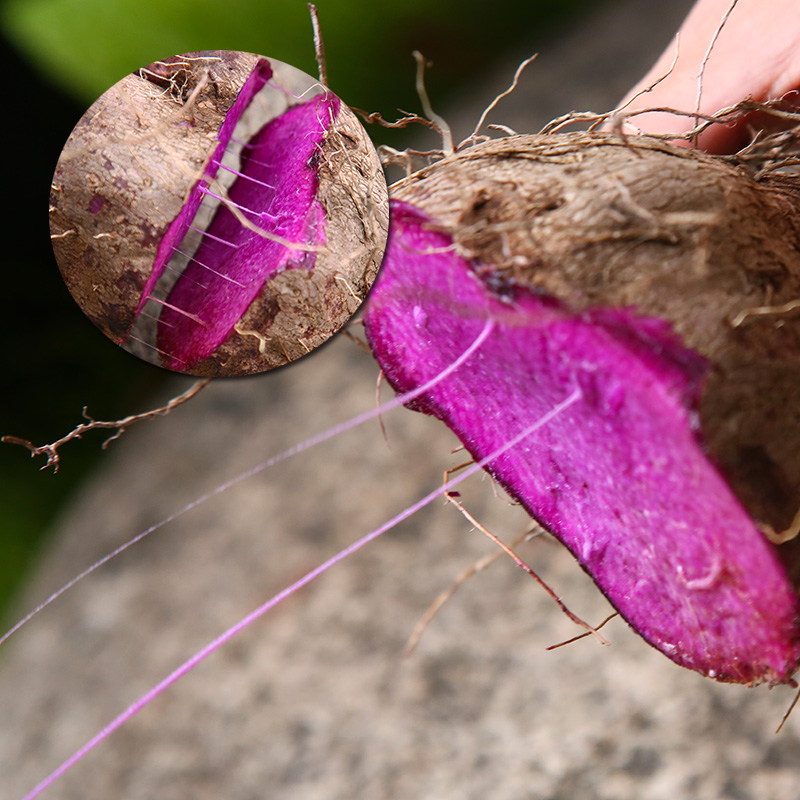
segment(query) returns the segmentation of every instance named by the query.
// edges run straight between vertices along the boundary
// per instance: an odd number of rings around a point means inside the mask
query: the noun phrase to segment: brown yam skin
[[[686,345],[708,358],[711,368],[700,406],[703,440],[753,518],[780,531],[786,529],[800,506],[800,310],[771,316],[750,316],[736,328],[731,322],[745,309],[800,300],[800,187],[784,176],[755,180],[744,166],[644,137],[576,133],[544,136],[515,136],[468,148],[406,179],[392,195],[417,207],[453,236],[459,255],[480,262],[478,268],[502,290],[503,284],[522,284],[554,296],[576,311],[595,306],[630,307],[642,315],[669,320]]]
[[[323,141],[318,162],[319,185],[316,197],[326,213],[325,244],[317,254],[313,269],[288,269],[272,279],[253,301],[234,329],[210,357],[192,366],[192,374],[210,376],[244,375],[262,372],[294,361],[322,344],[351,318],[365,298],[377,275],[386,243],[389,223],[386,181],[376,152],[352,111],[342,103],[337,117]]]
[[[69,289],[89,318],[110,338],[118,342],[127,336],[164,232],[180,211],[194,183],[200,178],[215,148],[215,138],[223,121],[259,57],[251,54],[217,51],[167,59],[125,77],[94,103],[78,122],[65,147],[53,178],[50,201],[50,231],[56,259]]]

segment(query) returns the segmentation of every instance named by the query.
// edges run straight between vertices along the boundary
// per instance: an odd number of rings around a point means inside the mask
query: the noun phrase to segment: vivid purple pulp
[[[226,115],[217,137],[218,143],[206,167],[203,177],[194,184],[186,201],[178,216],[174,219],[159,245],[151,274],[144,288],[136,314],[137,318],[154,290],[175,250],[186,234],[204,197],[204,190],[217,176],[219,168],[237,123],[255,95],[262,89],[273,75],[272,69],[267,59],[260,59],[246,80],[233,105]]]
[[[228,192],[229,199],[248,221],[274,238],[267,238],[246,225],[224,204],[219,207],[193,257],[167,298],[170,306],[189,310],[205,322],[205,327],[167,306],[160,315],[157,343],[159,350],[168,355],[165,366],[178,370],[208,357],[227,336],[266,283],[288,268],[313,269],[316,257],[313,248],[324,244],[324,211],[317,199],[318,175],[315,160],[320,145],[338,110],[338,101],[332,94],[293,106],[262,128],[242,150],[240,173]],[[300,245],[295,250],[283,242]]]
[[[288,269],[314,269],[317,248],[325,243],[325,211],[317,199],[319,148],[339,110],[339,100],[328,92],[292,106],[262,127],[242,148],[238,174],[227,193],[227,201],[220,203],[197,248],[167,296],[159,315],[156,342],[164,366],[183,372],[212,354],[227,337],[270,279]],[[139,311],[149,299],[171,256],[182,242],[205,195],[218,194],[211,184],[221,169],[221,161],[239,119],[255,95],[273,75],[268,61],[261,59],[248,78],[219,131],[218,144],[203,177],[195,184],[182,210],[160,244],[153,271],[144,291]]]
[[[696,410],[707,367],[703,358],[682,346],[665,321],[638,317],[632,309],[595,309],[576,314],[551,299],[518,287],[510,297],[498,297],[454,251],[449,237],[429,229],[427,218],[408,204],[392,204],[391,240],[365,316],[369,343],[393,389],[405,393],[438,375],[474,341],[489,317],[495,322],[491,335],[470,360],[413,402],[413,407],[445,421],[477,461],[508,441],[578,388],[583,399],[486,468],[498,482],[569,549],[631,626],[673,661],[721,681],[787,683],[800,662],[798,600],[775,552],[704,453]]]

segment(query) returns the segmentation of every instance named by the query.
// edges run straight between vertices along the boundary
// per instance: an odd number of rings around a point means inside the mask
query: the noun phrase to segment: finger
[[[687,112],[709,114],[734,105],[749,96],[758,101],[786,97],[790,102],[800,85],[800,20],[794,0],[698,0],[676,36],[653,67],[625,98],[631,103],[627,110],[665,107]],[[746,125],[741,122],[729,126],[715,125],[703,134],[699,143],[702,148],[712,152],[733,152],[746,141]],[[632,121],[637,128],[650,133],[682,133],[694,127],[694,117],[660,112],[638,115]]]

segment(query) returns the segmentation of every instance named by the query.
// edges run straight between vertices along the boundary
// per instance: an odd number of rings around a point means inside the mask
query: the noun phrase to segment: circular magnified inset
[[[177,372],[211,376],[233,376],[257,373],[291,362],[316,348],[348,321],[368,293],[382,259],[388,230],[388,200],[385,180],[375,149],[352,112],[329,90],[311,77],[282,62],[249,53],[213,51],[175,56],[140,69],[113,86],[84,114],[64,147],[54,175],[50,204],[51,237],[58,266],[73,296],[90,319],[112,340],[144,359]]]

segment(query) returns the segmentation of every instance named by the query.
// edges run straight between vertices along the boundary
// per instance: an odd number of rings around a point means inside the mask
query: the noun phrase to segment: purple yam
[[[183,370],[209,356],[231,332],[250,304],[272,278],[290,268],[313,270],[315,262],[315,248],[325,243],[325,213],[317,198],[318,175],[315,155],[339,111],[339,100],[328,94],[293,106],[263,127],[243,149],[239,175],[228,192],[229,200],[253,226],[266,232],[267,237],[247,226],[224,204],[220,205],[192,259],[171,290],[159,321],[157,345],[168,368]]]
[[[237,95],[234,103],[225,115],[215,140],[217,143],[211,155],[201,178],[194,183],[182,208],[167,230],[159,245],[151,273],[144,287],[135,317],[138,317],[163,274],[167,264],[185,236],[204,198],[204,191],[213,180],[217,177],[221,163],[236,126],[255,95],[260,91],[273,76],[273,71],[268,59],[258,58]]]
[[[213,168],[225,139],[255,89],[269,77],[269,63],[255,54],[214,51],[168,58],[130,74],[100,97],[82,117],[65,145],[54,174],[50,202],[50,224],[55,258],[70,292],[93,323],[115,342],[127,341],[143,302],[163,269],[165,255],[180,238],[193,213],[191,208],[199,203],[198,178]]]
[[[388,231],[388,201],[386,183],[377,153],[354,114],[315,79],[285,64],[248,53],[212,51],[169,57],[131,74],[101,97],[80,121],[66,145],[54,175],[50,203],[51,234],[56,261],[72,294],[88,317],[114,342],[153,364],[208,377],[256,374],[289,363],[313,351],[343,326],[362,303],[378,271]],[[226,194],[236,206],[213,208]],[[223,155],[240,149],[238,161]]]
[[[630,626],[673,661],[717,680],[752,684],[789,682],[800,661],[799,599],[777,554],[705,452],[697,408],[710,370],[707,360],[682,344],[668,323],[627,308],[594,307],[575,311],[550,295],[505,281],[500,291],[480,263],[461,257],[451,235],[411,204],[393,202],[390,242],[365,318],[368,340],[390,384],[399,392],[408,392],[438,375],[475,340],[489,317],[495,325],[487,341],[459,370],[413,401],[413,407],[446,422],[477,461],[508,441],[578,388],[582,399],[486,469],[537,520],[565,544]]]

